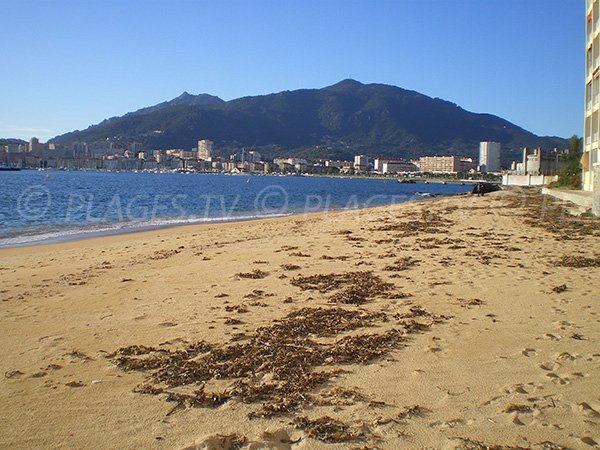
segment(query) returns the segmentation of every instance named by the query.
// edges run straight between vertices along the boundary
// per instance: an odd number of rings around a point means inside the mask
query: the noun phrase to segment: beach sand
[[[161,448],[546,448],[598,448],[600,441],[600,229],[597,220],[570,217],[558,203],[531,190],[511,190],[480,197],[465,195],[363,210],[333,212],[247,222],[191,226],[41,246],[0,250],[0,374],[0,448],[75,448],[118,449]]]

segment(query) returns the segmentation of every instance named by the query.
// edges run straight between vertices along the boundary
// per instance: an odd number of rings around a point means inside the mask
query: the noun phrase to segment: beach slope
[[[0,352],[0,447],[5,448],[429,448],[596,448],[600,443],[600,228],[596,219],[570,216],[565,204],[530,190],[511,190],[480,197],[466,195],[363,210],[343,211],[246,222],[183,227],[41,246],[0,250]]]

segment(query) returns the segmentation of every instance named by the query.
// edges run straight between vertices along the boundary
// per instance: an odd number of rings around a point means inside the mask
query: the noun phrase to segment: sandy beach
[[[584,449],[600,447],[600,226],[597,219],[570,216],[561,203],[530,190],[512,190],[479,197],[464,195],[362,210],[331,212],[257,221],[183,227],[49,245],[0,250],[0,352],[0,448],[184,449],[189,448],[347,448]]]

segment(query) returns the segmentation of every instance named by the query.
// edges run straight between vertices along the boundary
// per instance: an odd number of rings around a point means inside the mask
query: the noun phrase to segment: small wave
[[[161,218],[131,222],[123,222],[92,227],[80,228],[72,228],[49,231],[39,231],[29,234],[21,234],[8,237],[0,237],[0,248],[5,247],[14,247],[38,244],[64,242],[89,237],[104,236],[172,227],[182,225],[230,222],[290,216],[291,213],[285,214],[244,215],[223,217],[200,217],[178,218]]]

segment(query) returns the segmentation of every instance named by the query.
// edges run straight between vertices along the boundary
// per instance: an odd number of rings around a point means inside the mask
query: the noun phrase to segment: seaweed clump
[[[339,364],[366,364],[404,346],[407,334],[418,331],[410,323],[379,333],[342,335],[347,332],[384,323],[388,320],[384,313],[364,312],[336,308],[303,308],[288,315],[270,326],[258,328],[243,341],[233,339],[221,346],[201,341],[176,350],[142,346],[123,347],[108,357],[124,371],[142,371],[147,373],[146,380],[134,390],[140,393],[165,396],[166,401],[177,403],[172,411],[186,407],[217,407],[231,400],[260,405],[249,417],[269,417],[292,412],[307,404],[318,404],[315,393],[339,373],[340,369],[324,370],[324,367]],[[210,382],[215,380],[231,380],[226,388],[213,392],[209,390]]]
[[[310,419],[306,417],[298,417],[293,421],[296,427],[305,431],[310,437],[325,442],[331,443],[361,440],[365,437],[363,432],[358,430],[353,430],[349,425],[328,416],[324,416],[316,419]]]
[[[308,276],[299,276],[292,279],[291,284],[303,290],[317,290],[322,293],[326,293],[335,290],[340,290],[329,297],[329,302],[333,303],[352,304],[362,304],[375,298],[393,299],[404,298],[409,295],[398,291],[397,292],[394,284],[382,280],[379,276],[375,275],[370,271],[365,271],[361,272],[349,272],[338,274],[320,274]]]
[[[576,268],[600,267],[600,256],[589,257],[574,255],[563,255],[560,259],[556,261],[555,265],[558,266]]]

